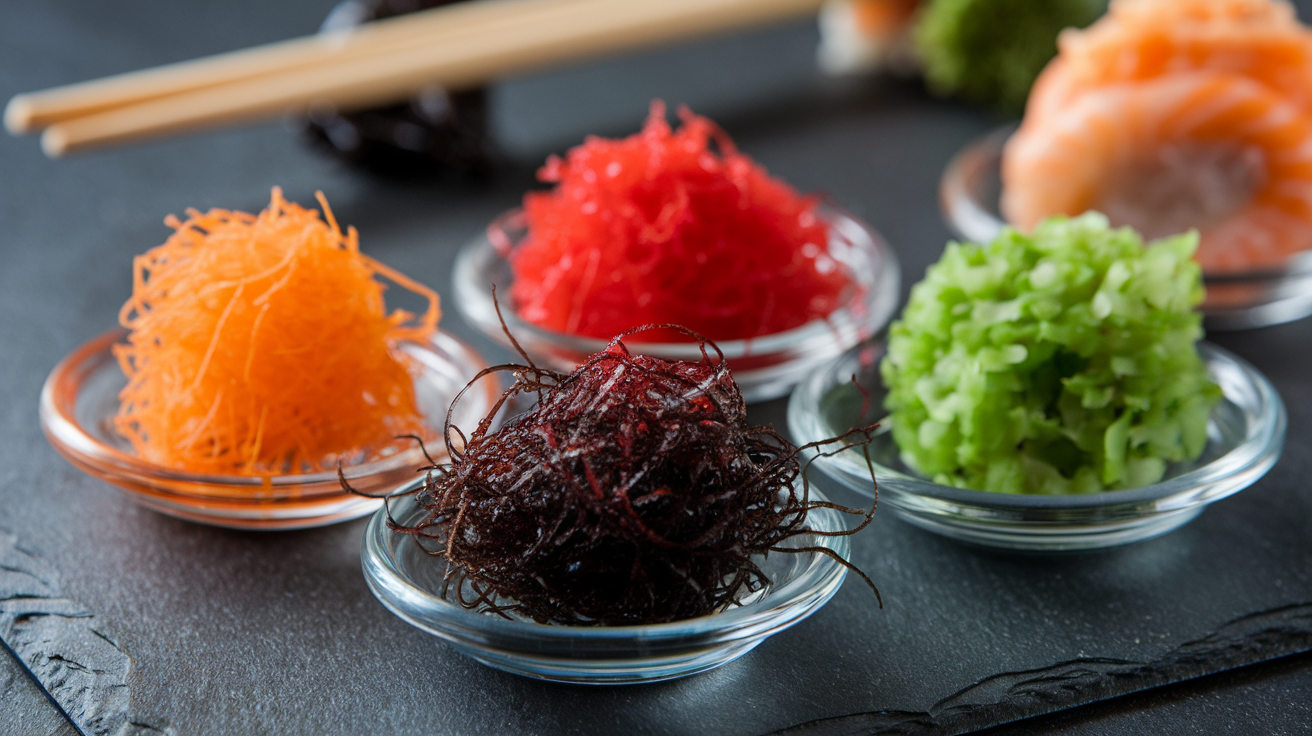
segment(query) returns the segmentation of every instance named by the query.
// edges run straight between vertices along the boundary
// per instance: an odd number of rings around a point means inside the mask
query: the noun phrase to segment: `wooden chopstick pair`
[[[451,90],[477,85],[500,75],[598,54],[816,12],[822,0],[476,0],[367,24],[353,31],[328,33],[13,97],[5,112],[5,126],[15,135],[43,130],[42,148],[53,157],[106,145],[298,112],[323,103],[346,111],[401,100],[435,84]]]

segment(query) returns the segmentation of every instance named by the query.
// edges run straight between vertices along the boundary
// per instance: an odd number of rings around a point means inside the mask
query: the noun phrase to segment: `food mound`
[[[509,255],[515,277],[511,292],[518,315],[530,323],[559,332],[605,339],[645,323],[678,323],[716,340],[743,339],[784,331],[828,316],[850,297],[855,286],[847,269],[830,254],[828,229],[817,213],[817,198],[803,197],[736,150],[730,139],[709,120],[682,109],[683,127],[674,132],[665,120],[664,104],[656,102],[642,132],[619,141],[592,137],[561,159],[553,155],[539,172],[539,179],[557,184],[550,192],[529,193],[525,198],[526,238]],[[681,333],[671,332],[647,337],[687,341]]]
[[[413,390],[417,363],[397,351],[399,341],[426,341],[435,329],[439,314],[437,294],[359,252],[356,230],[342,234],[320,194],[326,223],[316,212],[286,201],[275,187],[269,207],[257,215],[216,209],[165,222],[177,230],[165,243],[134,259],[134,293],[121,310],[120,321],[131,333],[114,351],[128,380],[114,424],[141,458],[171,468],[205,474],[276,475],[325,470],[369,460],[394,448],[398,434],[428,434]],[[429,307],[421,318],[401,310],[386,312],[380,275],[426,298]]]
[[[771,429],[747,427],[745,404],[723,361],[677,362],[630,354],[618,338],[568,375],[515,365],[516,382],[506,395],[537,394],[538,404],[489,434],[487,419],[469,439],[447,444],[453,463],[435,469],[416,497],[428,516],[412,528],[390,523],[393,530],[420,536],[426,549],[447,561],[445,594],[469,608],[546,623],[577,625],[628,625],[661,623],[715,613],[770,584],[754,560],[771,552],[830,551],[782,546],[788,539],[807,533],[808,511],[821,506],[870,517],[867,513],[810,500],[795,449]]]
[[[930,89],[940,94],[951,95],[1013,114],[1022,110],[1034,80],[1057,51],[1056,39],[1063,28],[1088,26],[1106,10],[1106,0],[934,0],[923,4],[916,30],[916,49],[923,62],[926,81]]]
[[[1007,146],[1003,160],[1002,210],[1014,225],[1028,229],[1046,216],[1098,210],[1116,225],[1132,226],[1151,239],[1195,228],[1202,234],[1196,257],[1209,275],[1262,271],[1283,267],[1291,256],[1312,247],[1312,32],[1300,24],[1289,4],[1272,0],[1115,0],[1107,16],[1084,31],[1066,31],[1060,39],[1060,54],[1044,71],[1030,96],[1023,124]]]
[[[1206,444],[1208,416],[1221,395],[1195,350],[1202,318],[1191,309],[1202,297],[1199,267],[1190,260],[1198,239],[1191,233],[1145,245],[1131,229],[1112,230],[1102,215],[1090,214],[1072,220],[1054,219],[1040,223],[1029,237],[1008,228],[989,245],[951,244],[914,290],[901,320],[892,325],[887,356],[881,366],[896,443],[908,463],[937,482],[960,487],[1012,493],[1071,494],[1144,486],[1162,478],[1168,463],[1197,458]]]

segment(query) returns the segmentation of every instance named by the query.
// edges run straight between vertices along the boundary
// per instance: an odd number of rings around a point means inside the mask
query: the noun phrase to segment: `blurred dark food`
[[[401,178],[424,178],[443,174],[482,175],[490,170],[495,151],[488,130],[486,90],[482,88],[450,93],[435,86],[400,104],[347,113],[328,108],[313,109],[302,121],[303,136],[317,149],[330,153],[353,166],[386,176]],[[459,0],[348,0],[335,8],[323,25],[325,30],[334,30],[376,20],[451,4]]]

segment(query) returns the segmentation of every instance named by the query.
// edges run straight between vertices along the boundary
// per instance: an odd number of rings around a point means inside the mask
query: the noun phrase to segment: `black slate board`
[[[4,704],[3,719],[0,723],[0,734],[7,736],[72,736],[78,733],[60,710],[47,696],[42,688],[19,661],[7,650],[0,653],[0,703]]]
[[[823,611],[727,667],[692,679],[639,687],[593,688],[540,683],[497,672],[463,658],[387,613],[368,593],[358,569],[361,522],[299,532],[257,534],[195,526],[139,508],[115,490],[72,469],[45,443],[36,424],[36,396],[48,370],[65,354],[110,326],[130,287],[130,257],[164,239],[163,215],[191,206],[259,209],[273,183],[302,203],[324,189],[342,222],[355,223],[370,254],[445,291],[454,250],[529,188],[538,161],[589,133],[622,134],[635,129],[654,95],[716,117],[747,152],[802,190],[824,190],[883,232],[902,259],[907,288],[937,256],[948,236],[937,213],[936,180],[953,151],[999,121],[977,111],[928,99],[915,83],[838,84],[818,78],[812,59],[817,35],[807,23],[601,61],[499,85],[491,100],[510,162],[492,182],[390,183],[353,174],[304,150],[281,125],[263,125],[50,163],[29,139],[0,139],[1,306],[0,529],[11,533],[0,590],[1,634],[87,733],[762,733],[796,726],[792,733],[940,732],[976,728],[1308,648],[1307,604],[1312,603],[1312,498],[1305,489],[1312,438],[1312,382],[1305,367],[1312,321],[1211,339],[1253,361],[1280,389],[1291,415],[1286,455],[1267,478],[1168,537],[1098,555],[1036,559],[973,551],[912,528],[885,513],[854,543],[854,558],[878,583],[887,606],[880,611],[868,589],[849,584]],[[0,96],[311,32],[332,3],[328,0],[193,2],[8,0],[0,9]],[[1304,657],[1274,682],[1259,682],[1265,730],[1295,732],[1312,720]],[[61,728],[11,673],[0,715],[40,733]],[[1187,732],[1216,723],[1194,698],[1156,730]],[[443,326],[496,359],[505,355],[451,315]],[[753,417],[783,427],[783,403],[756,406]],[[1135,731],[1146,722],[1112,714],[1107,730]],[[861,500],[823,484],[840,502]]]

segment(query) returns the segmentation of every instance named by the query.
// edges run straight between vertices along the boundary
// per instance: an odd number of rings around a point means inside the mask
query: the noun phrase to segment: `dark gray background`
[[[935,203],[938,176],[954,150],[1001,121],[982,112],[928,98],[915,82],[836,83],[817,75],[813,24],[798,23],[705,42],[695,42],[507,81],[492,90],[494,125],[510,161],[492,182],[394,183],[359,175],[307,151],[284,126],[272,123],[51,162],[31,139],[0,138],[0,387],[0,528],[56,571],[61,594],[85,606],[131,660],[130,701],[134,721],[182,733],[760,733],[820,718],[883,710],[919,712],[983,677],[1086,657],[1152,661],[1244,614],[1312,600],[1308,449],[1312,448],[1312,385],[1306,365],[1312,321],[1210,338],[1254,362],[1279,388],[1291,413],[1287,453],[1267,478],[1165,538],[1097,555],[1043,559],[976,552],[914,529],[885,513],[854,542],[854,560],[879,583],[885,608],[861,585],[848,585],[819,613],[733,664],[693,679],[639,687],[591,688],[546,684],[496,672],[464,658],[392,616],[370,596],[358,569],[362,521],[301,532],[245,533],[188,524],[141,509],[111,487],[78,473],[47,445],[37,425],[36,396],[49,369],[66,353],[110,327],[130,290],[130,258],[166,238],[162,218],[188,207],[258,210],[275,183],[303,204],[322,188],[341,222],[356,225],[367,253],[445,292],[454,251],[498,213],[516,204],[542,159],[592,133],[619,135],[636,130],[652,97],[686,103],[720,121],[742,149],[799,189],[826,191],[885,234],[904,264],[904,294],[948,240]],[[332,0],[170,2],[166,0],[6,0],[0,7],[0,96],[313,32]],[[1308,731],[1312,664],[1300,657],[1013,726],[1016,734],[1067,728],[1077,732]],[[64,726],[10,659],[0,659],[0,733],[51,733]],[[496,359],[506,355],[448,312],[442,326]],[[755,408],[755,418],[783,426],[782,401]],[[825,484],[839,501],[861,501]]]

